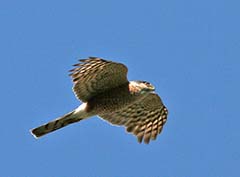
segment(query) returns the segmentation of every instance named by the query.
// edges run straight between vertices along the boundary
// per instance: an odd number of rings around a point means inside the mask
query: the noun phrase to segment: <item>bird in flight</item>
[[[81,59],[79,64],[72,65],[76,67],[70,71],[74,85],[73,90],[77,98],[83,102],[78,108],[50,122],[31,130],[32,135],[37,138],[76,122],[89,118],[96,115],[114,125],[125,126],[127,131],[131,133],[137,137],[139,144],[143,141],[147,144],[152,140],[156,140],[157,136],[162,130],[167,118],[168,111],[162,102],[159,96],[154,92],[155,90],[154,86],[145,81],[128,81],[127,76],[127,67],[123,64],[95,57],[90,57],[87,59]]]

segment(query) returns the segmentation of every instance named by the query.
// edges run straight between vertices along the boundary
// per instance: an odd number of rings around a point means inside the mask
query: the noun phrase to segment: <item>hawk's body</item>
[[[130,82],[117,87],[106,92],[101,93],[88,100],[88,106],[87,110],[90,111],[94,112],[97,114],[105,114],[114,112],[118,110],[122,109],[127,106],[134,103],[136,101],[138,101],[144,97],[146,96],[144,95],[136,95],[128,88],[131,86],[131,82]]]
[[[73,111],[53,121],[32,130],[34,136],[39,137],[70,124],[92,116],[97,115],[111,123],[117,125],[122,125],[126,126],[127,130],[137,136],[140,143],[144,139],[145,143],[149,143],[150,139],[156,139],[157,135],[161,132],[163,126],[167,118],[167,111],[160,98],[157,94],[153,93],[154,88],[150,83],[142,81],[127,81],[127,69],[125,65],[93,57],[88,58],[90,59],[80,60],[83,63],[75,64],[76,68],[73,69],[71,75],[73,79],[74,85],[73,89],[77,97],[84,102],[83,104]]]

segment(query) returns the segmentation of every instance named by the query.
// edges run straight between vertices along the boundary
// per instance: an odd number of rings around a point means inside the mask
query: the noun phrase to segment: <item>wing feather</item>
[[[120,63],[109,61],[100,58],[92,57],[87,58],[89,59],[84,59],[78,60],[81,62],[72,66],[75,66],[75,68],[69,71],[72,73],[70,75],[72,78],[74,84],[73,88],[74,92],[77,97],[78,98],[84,102],[86,102],[91,98],[97,94],[108,91],[108,90],[119,86],[128,82],[127,77],[127,72],[128,70],[126,66]]]
[[[154,140],[158,137],[156,136],[161,133],[163,126],[167,120],[168,110],[163,104],[160,98],[157,94],[151,93],[143,99],[119,111],[110,114],[98,115],[102,118],[115,125],[122,125],[126,127],[127,132],[133,133],[137,138],[140,143],[144,140],[144,141],[147,145],[150,141],[150,140]]]

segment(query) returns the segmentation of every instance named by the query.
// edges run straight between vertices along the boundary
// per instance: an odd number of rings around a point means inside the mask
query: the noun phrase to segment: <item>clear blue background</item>
[[[157,0],[147,1],[131,0],[113,1],[108,0],[30,1],[25,0],[17,1],[0,1],[0,64],[1,93],[0,102],[1,106],[0,151],[0,176],[69,177],[198,177],[238,177],[240,173],[240,131],[239,102],[240,78],[240,27],[239,22],[240,16],[239,1],[209,0],[194,1],[190,0]],[[153,83],[169,110],[169,117],[162,134],[154,141],[148,145],[138,144],[134,136],[125,133],[124,128],[111,126],[96,117],[65,128],[38,140],[34,139],[29,133],[29,129],[51,120],[77,107],[79,103],[71,90],[72,84],[67,72],[77,60],[89,56],[97,56],[126,64],[129,69],[128,80],[146,80]]]

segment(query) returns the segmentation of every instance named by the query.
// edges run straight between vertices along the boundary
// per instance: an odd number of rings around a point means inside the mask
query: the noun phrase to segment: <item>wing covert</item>
[[[72,73],[70,75],[72,78],[74,84],[73,88],[74,92],[78,98],[84,102],[86,102],[92,97],[99,93],[100,93],[104,92],[128,82],[127,77],[127,72],[128,70],[126,66],[120,63],[109,61],[100,58],[92,57],[87,58],[89,59],[84,59],[78,60],[81,62],[72,66],[77,67],[69,71]]]

